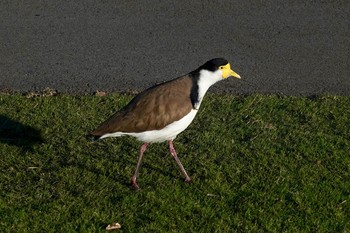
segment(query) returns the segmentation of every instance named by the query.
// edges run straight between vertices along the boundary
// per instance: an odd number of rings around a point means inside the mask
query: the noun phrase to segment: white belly
[[[191,112],[181,119],[172,123],[164,128],[160,130],[154,130],[137,133],[128,133],[118,132],[110,134],[103,135],[100,139],[107,137],[115,137],[127,135],[135,137],[139,140],[143,142],[147,142],[151,143],[158,142],[162,142],[168,140],[172,140],[176,138],[176,136],[187,128],[193,120],[198,111],[193,109],[192,108]]]

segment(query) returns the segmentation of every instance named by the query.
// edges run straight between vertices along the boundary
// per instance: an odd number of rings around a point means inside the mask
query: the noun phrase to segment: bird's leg
[[[185,178],[185,182],[189,183],[190,181],[191,183],[191,180],[187,173],[182,164],[177,156],[175,149],[173,145],[173,141],[171,140],[169,140],[168,143],[169,145],[169,149],[171,154],[180,168],[181,172]]]
[[[141,165],[143,154],[147,148],[147,147],[149,143],[145,143],[141,146],[140,151],[140,153],[138,159],[136,168],[134,174],[131,179],[132,185],[134,189],[139,189],[139,185],[138,187],[136,180],[139,172],[139,169]]]

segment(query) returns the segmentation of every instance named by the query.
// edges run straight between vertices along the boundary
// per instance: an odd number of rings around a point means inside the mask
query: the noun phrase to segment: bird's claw
[[[192,183],[192,181],[189,177],[185,179],[185,183]]]
[[[131,180],[131,182],[133,189],[138,190],[140,189],[138,185],[137,186],[136,177],[133,176]]]

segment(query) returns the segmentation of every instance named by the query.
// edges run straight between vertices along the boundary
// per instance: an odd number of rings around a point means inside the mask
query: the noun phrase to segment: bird
[[[142,142],[139,153],[135,170],[131,178],[131,184],[134,189],[139,189],[137,179],[143,156],[148,146],[152,143],[159,143],[167,141],[170,153],[175,160],[186,182],[190,184],[191,180],[185,169],[177,155],[173,142],[177,135],[186,129],[194,119],[200,107],[204,97],[209,87],[221,80],[224,80],[230,77],[241,78],[236,72],[232,70],[229,62],[223,58],[215,58],[206,62],[193,71],[179,77],[151,87],[135,96],[129,103],[111,116],[90,133],[95,140],[111,137],[131,136]]]

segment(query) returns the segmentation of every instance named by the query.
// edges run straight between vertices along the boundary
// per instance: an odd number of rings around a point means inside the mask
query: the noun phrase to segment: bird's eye
[[[223,69],[222,65],[220,68],[221,69]]]

